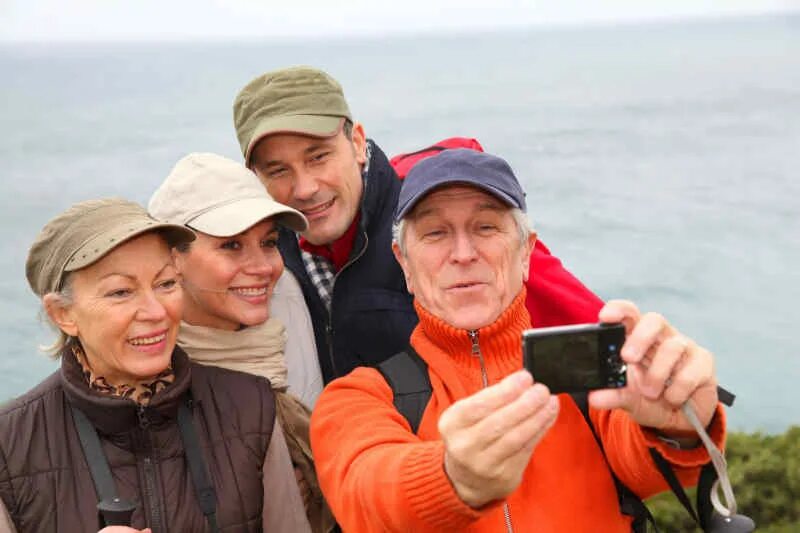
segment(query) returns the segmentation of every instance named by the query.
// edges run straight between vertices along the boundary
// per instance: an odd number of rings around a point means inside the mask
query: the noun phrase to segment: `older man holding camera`
[[[378,369],[360,368],[328,385],[312,415],[312,444],[321,486],[344,531],[631,531],[631,518],[621,513],[611,472],[642,498],[668,488],[647,451],[654,447],[672,466],[682,485],[696,483],[700,465],[709,461],[705,448],[697,446],[692,427],[681,413],[681,406],[689,400],[718,447],[725,438],[724,413],[719,406],[712,354],[678,332],[660,314],[641,314],[631,302],[613,301],[604,306],[598,317],[601,322],[623,322],[628,335],[620,354],[628,366],[628,387],[590,392],[589,416],[605,451],[605,459],[578,407],[567,395],[554,395],[522,367],[521,333],[532,325],[525,304],[529,258],[536,236],[527,223],[524,193],[507,163],[498,157],[468,150],[450,150],[417,164],[404,181],[395,213],[394,253],[403,270],[420,321],[410,338],[411,349],[426,363],[432,391],[416,431],[395,407],[392,389]]]

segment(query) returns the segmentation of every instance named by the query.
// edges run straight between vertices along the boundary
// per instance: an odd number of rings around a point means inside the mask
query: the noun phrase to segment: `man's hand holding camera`
[[[445,445],[444,468],[459,497],[469,506],[477,508],[505,497],[516,489],[536,446],[556,420],[559,408],[558,400],[544,384],[536,383],[525,370],[509,375],[500,382],[454,404],[441,415],[438,428]],[[690,400],[703,426],[709,425],[717,404],[717,385],[712,354],[681,334],[657,313],[641,314],[633,302],[616,300],[608,302],[599,313],[601,322],[623,322],[627,336],[620,355],[627,366],[627,387],[592,391],[589,395],[590,406],[597,409],[623,409],[640,425],[653,428],[667,436],[693,439],[694,431],[681,412],[681,405]]]
[[[681,334],[661,315],[654,313],[641,314],[632,302],[616,300],[607,303],[600,312],[599,319],[604,322],[621,322],[625,325],[627,337],[620,356],[628,366],[628,383],[626,388],[594,391],[589,394],[590,406],[599,409],[625,409],[639,425],[653,428],[666,435],[682,437],[695,435],[691,425],[682,414],[681,407],[685,402],[690,401],[704,427],[709,426],[718,401],[714,361],[711,353]]]
[[[459,497],[469,506],[478,508],[492,501],[501,499],[514,491],[521,481],[524,471],[537,444],[556,420],[559,407],[557,398],[542,384],[534,384],[530,374],[523,370],[510,375],[498,383],[455,403],[443,413],[439,421],[438,428],[445,445],[445,470]]]

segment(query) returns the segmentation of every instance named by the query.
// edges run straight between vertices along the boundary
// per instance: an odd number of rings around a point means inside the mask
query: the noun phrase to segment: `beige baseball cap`
[[[149,216],[144,208],[136,203],[117,198],[84,201],[74,205],[47,223],[36,238],[29,251],[26,263],[26,276],[33,292],[40,296],[60,290],[65,273],[79,270],[92,264],[128,240],[148,232],[156,231],[164,235],[169,245],[173,246],[194,240],[196,235],[184,226],[158,221]]]
[[[273,200],[255,174],[237,162],[212,153],[192,153],[181,159],[151,198],[148,205],[149,214],[161,221],[183,225],[212,236],[227,237],[239,234],[266,218],[275,217],[278,223],[297,232],[305,231],[307,224],[306,218],[299,211]]]
[[[252,80],[236,96],[233,107],[235,129],[246,164],[249,168],[253,148],[265,136],[276,133],[296,133],[317,137],[331,137],[339,132],[345,119],[353,120],[340,83],[323,71],[309,66],[295,66],[266,73]]]

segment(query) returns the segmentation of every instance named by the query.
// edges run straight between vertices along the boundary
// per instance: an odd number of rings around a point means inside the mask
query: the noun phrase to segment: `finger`
[[[512,428],[489,446],[482,455],[482,459],[488,470],[499,468],[507,461],[524,452],[530,454],[532,449],[538,444],[556,420],[559,410],[559,398],[551,395],[537,412]]]
[[[603,306],[598,315],[599,321],[605,323],[617,323],[621,322],[625,325],[626,333],[629,333],[639,319],[640,313],[636,305],[629,301],[625,300],[610,300]]]
[[[508,376],[498,383],[484,389],[473,395],[456,402],[449,408],[443,412],[438,424],[440,433],[444,434],[461,428],[470,427],[482,420],[498,409],[514,401],[527,389],[532,385],[533,379],[530,373],[525,370],[521,370]]]
[[[671,405],[678,407],[687,401],[697,389],[713,379],[713,358],[707,350],[694,346],[690,353],[672,375],[670,383],[663,395],[665,400]]]
[[[659,343],[664,336],[672,333],[671,327],[662,315],[655,313],[645,313],[640,319],[634,328],[628,334],[620,353],[623,360],[628,363],[640,363],[650,349]]]
[[[626,387],[614,389],[604,389],[591,391],[588,396],[589,404],[594,408],[602,410],[621,409],[631,411],[636,407],[639,385],[643,378],[643,368],[637,365],[629,365],[626,373],[627,383]]]
[[[648,367],[644,371],[640,389],[644,396],[652,400],[659,398],[664,390],[667,382],[676,371],[688,347],[688,342],[683,336],[673,336],[661,342],[653,355]]]
[[[475,436],[475,440],[480,441],[484,447],[502,438],[517,427],[534,417],[541,409],[545,407],[551,397],[550,392],[544,384],[534,384],[520,395],[516,400],[494,412],[473,426],[471,430]]]

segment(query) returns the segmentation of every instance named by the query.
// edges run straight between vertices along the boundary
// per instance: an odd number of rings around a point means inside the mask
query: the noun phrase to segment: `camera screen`
[[[588,389],[601,388],[605,383],[599,367],[598,338],[596,333],[585,333],[584,334],[558,335],[537,339],[535,346],[535,368],[533,374],[534,379],[549,384],[561,384],[562,387]]]

